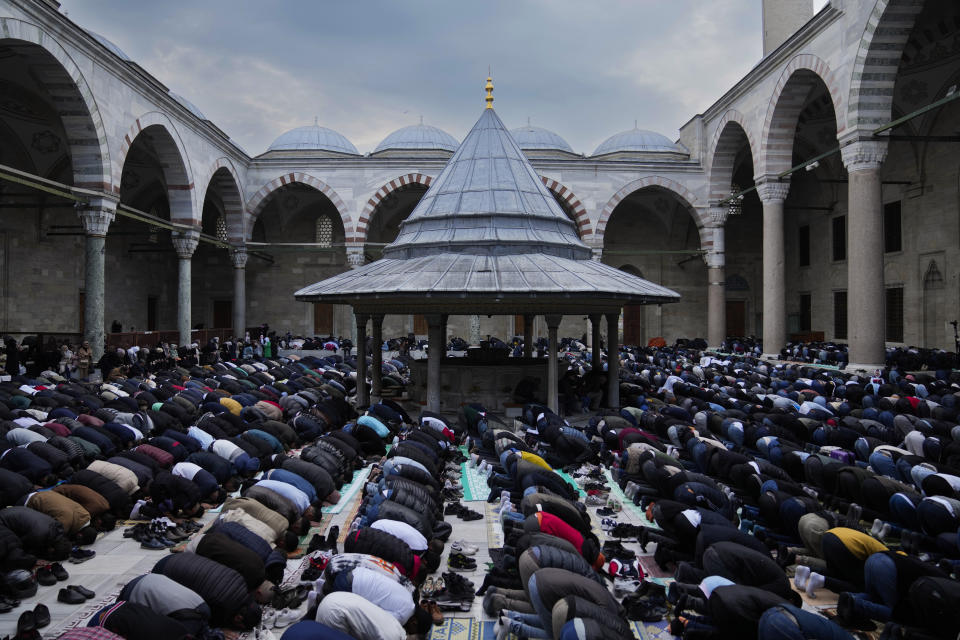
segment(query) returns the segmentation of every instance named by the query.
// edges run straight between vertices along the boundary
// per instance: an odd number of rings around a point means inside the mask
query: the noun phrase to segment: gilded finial
[[[494,101],[493,92],[494,86],[492,82],[492,76],[488,75],[487,82],[485,86],[486,94],[485,100],[486,102],[486,109],[493,109],[493,99]]]

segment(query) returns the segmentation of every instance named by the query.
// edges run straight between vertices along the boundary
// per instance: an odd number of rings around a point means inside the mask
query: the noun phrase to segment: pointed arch
[[[915,0],[877,0],[865,26],[854,62],[850,82],[846,125],[852,130],[863,128],[873,129],[891,120],[895,85],[901,58],[914,26],[917,16],[923,8],[923,3]]]
[[[118,194],[124,165],[130,149],[140,135],[149,130],[148,134],[155,137],[154,146],[158,155],[168,194],[171,221],[196,226],[201,225],[200,214],[201,209],[196,202],[196,192],[190,160],[181,137],[171,119],[164,113],[153,111],[144,114],[135,120],[123,140],[115,168],[114,181]]]
[[[227,238],[232,243],[242,243],[245,237],[246,219],[244,204],[240,188],[241,182],[233,162],[229,158],[221,157],[212,165],[207,183],[201,198],[201,202],[205,202],[207,196],[212,188],[216,190],[223,204],[227,227]]]
[[[392,193],[413,184],[418,184],[429,188],[434,177],[420,173],[410,173],[391,180],[379,188],[367,202],[358,217],[356,228],[352,238],[348,234],[348,242],[352,241],[358,244],[364,244],[367,240],[370,221],[376,208]]]
[[[708,157],[710,158],[709,193],[708,198],[711,203],[715,203],[729,196],[735,166],[736,156],[742,143],[742,139],[746,139],[752,159],[753,167],[757,167],[758,149],[752,129],[747,123],[742,114],[732,108],[726,112],[718,123],[711,145]]]
[[[555,197],[563,201],[573,214],[577,229],[581,239],[593,234],[590,224],[590,220],[585,208],[580,199],[576,197],[570,189],[557,181],[540,175],[541,180],[548,189],[553,193]]]
[[[596,242],[602,242],[604,232],[611,215],[618,205],[631,194],[639,190],[649,187],[658,187],[671,192],[686,204],[699,228],[705,224],[696,208],[697,200],[695,194],[681,184],[671,179],[660,176],[649,176],[631,182],[625,185],[615,193],[605,205],[597,224],[594,236]]]
[[[811,88],[819,81],[825,85],[831,98],[836,120],[837,136],[845,130],[843,98],[837,78],[826,62],[812,54],[802,54],[792,58],[781,74],[769,103],[763,126],[762,147],[755,170],[755,176],[776,174],[788,170],[792,165],[793,144],[799,116]]]
[[[248,228],[252,230],[255,223],[273,192],[289,184],[298,183],[314,188],[324,194],[331,202],[341,218],[345,235],[348,239],[354,236],[353,220],[345,203],[331,187],[315,176],[300,172],[291,172],[277,177],[261,187],[250,199],[247,204],[247,210],[250,221]]]
[[[108,191],[119,191],[119,181],[114,181],[106,132],[102,117],[91,89],[80,69],[55,37],[36,25],[10,17],[2,17],[0,21],[0,42],[15,49],[19,47],[18,41],[27,45],[22,48],[38,47],[54,58],[60,67],[45,70],[46,81],[56,85],[56,99],[54,105],[67,135],[71,158],[74,186],[90,189]]]

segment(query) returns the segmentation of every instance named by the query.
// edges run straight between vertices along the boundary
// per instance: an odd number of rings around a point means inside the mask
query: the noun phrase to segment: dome
[[[200,111],[198,107],[180,95],[169,90],[168,95],[183,106],[195,116],[202,120],[208,120],[208,118]]]
[[[574,153],[569,144],[559,135],[549,130],[543,128],[530,125],[521,127],[510,130],[510,133],[516,142],[524,151],[535,150],[539,151],[546,150],[550,150],[563,151],[569,153]]]
[[[346,154],[359,155],[358,151],[348,139],[334,130],[314,124],[290,130],[280,136],[268,147],[267,151],[293,151],[297,150],[308,151],[327,151]]]
[[[460,143],[452,136],[439,128],[423,124],[419,124],[401,128],[391,133],[378,144],[373,153],[389,150],[440,150],[455,152]]]
[[[643,129],[634,128],[611,136],[599,145],[592,155],[597,156],[620,152],[631,152],[638,153],[661,152],[686,153],[682,148],[661,134]]]
[[[85,30],[88,35],[89,35],[100,44],[106,48],[115,55],[125,61],[132,61],[127,54],[111,41],[99,34],[89,30]]]

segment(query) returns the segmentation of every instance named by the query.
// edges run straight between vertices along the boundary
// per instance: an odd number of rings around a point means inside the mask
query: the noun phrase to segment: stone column
[[[477,313],[469,316],[469,346],[473,347],[475,346],[479,346],[482,339],[481,334],[480,317]]]
[[[435,412],[440,412],[441,362],[445,354],[445,343],[444,328],[446,317],[439,314],[431,314],[426,316],[428,327],[428,351],[426,409]]]
[[[591,360],[591,368],[598,371],[602,370],[601,327],[603,316],[600,314],[590,314],[592,351]]]
[[[533,339],[534,314],[523,314],[523,336],[524,340],[523,347],[523,358],[531,358],[533,353]]]
[[[244,335],[246,328],[246,294],[245,267],[248,257],[247,248],[241,245],[231,249],[230,253],[234,271],[234,290],[232,319],[234,337],[241,339]]]
[[[706,253],[704,257],[708,270],[707,342],[710,347],[718,348],[726,337],[725,243],[724,226],[728,211],[726,207],[714,207],[709,210],[710,222],[702,231],[711,242],[706,248]]]
[[[547,355],[548,359],[547,366],[548,377],[547,382],[547,403],[549,408],[555,413],[559,413],[558,390],[559,377],[558,374],[558,348],[559,344],[558,335],[558,328],[563,316],[559,314],[551,314],[545,316],[548,329],[548,346]]]
[[[757,191],[763,206],[762,250],[763,290],[763,352],[765,356],[776,358],[786,343],[785,273],[784,226],[783,220],[784,203],[790,188],[789,182],[778,182],[776,176],[768,176],[757,179]]]
[[[883,208],[880,169],[887,152],[887,143],[882,141],[864,140],[851,143],[841,149],[842,158],[849,175],[848,192],[847,249],[848,273],[849,362],[871,369],[882,368],[885,362],[885,308]]]
[[[608,361],[608,407],[618,409],[620,404],[619,397],[619,323],[620,310],[615,312],[606,314],[608,329],[607,345]]]
[[[382,344],[383,340],[382,333],[382,327],[384,318],[384,314],[371,314],[372,324],[372,341],[373,345],[371,370],[372,388],[371,393],[373,402],[379,402],[382,398]]]
[[[89,342],[92,350],[92,364],[98,362],[104,353],[105,337],[104,303],[105,299],[105,239],[110,223],[114,220],[117,202],[106,198],[94,198],[78,211],[85,235],[85,280],[83,317],[84,321],[84,339]]]
[[[359,268],[365,264],[365,257],[362,246],[348,246],[346,249],[347,253],[346,257],[348,266],[351,269]],[[351,305],[351,320],[350,324],[351,330],[351,340],[355,346],[358,345],[358,336],[356,332],[357,320],[355,316],[353,307]]]
[[[192,279],[192,256],[196,249],[199,239],[199,229],[189,229],[172,232],[172,241],[178,257],[178,321],[179,345],[189,345],[192,341],[191,337]]]
[[[357,339],[356,343],[357,355],[356,378],[357,389],[356,396],[356,406],[358,409],[368,407],[369,401],[366,385],[367,372],[366,351],[366,328],[367,322],[370,316],[368,314],[354,313],[356,323],[355,327]]]

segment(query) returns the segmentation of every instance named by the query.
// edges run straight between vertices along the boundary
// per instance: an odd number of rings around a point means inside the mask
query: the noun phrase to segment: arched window
[[[225,215],[221,214],[216,221],[216,235],[217,239],[225,243],[226,243],[228,239],[227,232],[227,227]]]
[[[333,238],[333,226],[332,221],[328,215],[323,215],[316,219],[315,236],[315,243],[323,247],[331,247]]]

